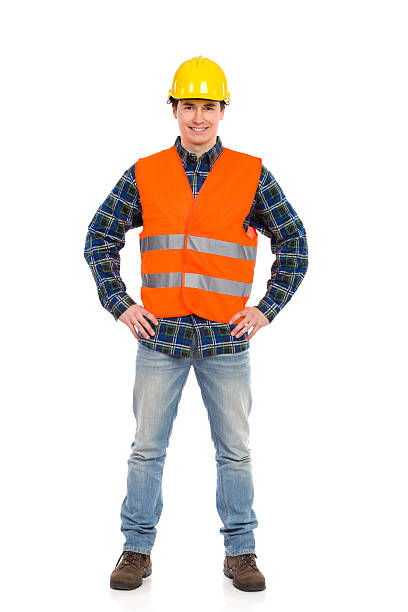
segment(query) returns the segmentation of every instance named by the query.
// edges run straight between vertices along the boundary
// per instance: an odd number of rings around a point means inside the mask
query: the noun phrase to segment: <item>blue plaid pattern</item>
[[[271,252],[276,256],[271,268],[271,276],[267,283],[267,290],[257,306],[271,322],[291,298],[306,274],[308,266],[308,250],[305,228],[274,177],[263,164],[259,182],[251,209],[243,224],[245,232],[250,224],[271,240]],[[117,320],[123,312],[136,303],[126,292],[126,287],[120,275],[120,250],[124,247],[126,231],[143,226],[142,207],[136,182],[134,164],[125,172],[94,215],[89,225],[85,241],[84,256],[92,272],[101,304]],[[140,341],[143,345],[175,357],[189,356],[193,334],[197,332],[197,350],[200,357],[226,353],[235,353],[249,348],[248,331],[239,338],[230,335],[235,326],[205,319],[195,314],[185,316],[158,318],[159,325],[151,324],[156,334],[148,339],[141,337]],[[200,157],[184,148],[178,135],[174,144],[182,162],[194,196],[198,193],[223,147],[219,135],[214,146]]]

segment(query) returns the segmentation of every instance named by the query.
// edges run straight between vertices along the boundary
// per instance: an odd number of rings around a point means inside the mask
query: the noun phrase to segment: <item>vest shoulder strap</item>
[[[224,147],[224,150],[226,150],[231,154],[237,159],[241,159],[243,162],[252,160],[254,162],[259,164],[260,160],[262,163],[262,159],[263,158],[239,151],[234,150],[226,147]]]
[[[139,167],[143,167],[148,169],[151,168],[152,170],[158,165],[166,161],[171,153],[172,146],[170,147],[138,159],[135,165],[135,168]]]

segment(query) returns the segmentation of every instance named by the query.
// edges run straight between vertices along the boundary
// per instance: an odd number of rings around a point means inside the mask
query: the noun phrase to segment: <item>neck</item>
[[[217,135],[212,143],[206,143],[202,145],[195,145],[191,143],[186,144],[183,142],[183,138],[180,134],[181,143],[184,148],[190,153],[194,153],[199,157],[209,150],[215,145],[217,140]]]

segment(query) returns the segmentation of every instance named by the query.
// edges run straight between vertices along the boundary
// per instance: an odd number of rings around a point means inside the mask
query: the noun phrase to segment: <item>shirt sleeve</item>
[[[308,249],[306,232],[302,222],[293,208],[286,198],[276,179],[269,170],[263,164],[255,198],[249,215],[246,220],[247,225],[251,225],[269,238],[271,242],[271,251],[276,257],[271,268],[271,276],[267,283],[267,291],[257,306],[267,318],[270,323],[289,301],[305,276],[308,266]]]
[[[84,256],[92,272],[96,285],[99,299],[103,307],[112,314],[115,320],[131,306],[136,303],[126,292],[126,287],[120,275],[120,256],[119,252],[125,244],[125,234],[129,230],[143,225],[142,210],[139,193],[136,183],[133,165],[122,176],[105,200],[99,207],[88,226],[85,242]]]

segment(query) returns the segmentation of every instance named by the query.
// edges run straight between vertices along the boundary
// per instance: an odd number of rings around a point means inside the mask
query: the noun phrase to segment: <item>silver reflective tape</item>
[[[242,297],[250,295],[252,283],[246,283],[201,275],[202,274],[189,273],[185,273],[185,286],[190,287],[197,288],[224,294]]]
[[[257,247],[249,246],[245,246],[232,242],[209,238],[194,236],[188,236],[187,248],[202,252],[236,258],[255,261],[256,257]]]
[[[194,236],[188,236],[187,248],[200,252],[231,257],[245,260],[256,261],[257,247],[241,245],[237,243],[210,238]],[[185,234],[168,234],[164,235],[148,236],[140,239],[140,253],[153,250],[176,249],[183,249],[185,241]]]
[[[185,241],[185,234],[168,234],[164,235],[147,236],[139,240],[140,246],[140,252],[142,253],[146,251],[164,249],[183,249]]]
[[[152,288],[175,287],[181,286],[182,282],[182,272],[172,272],[170,273],[156,273],[142,274],[142,286]]]

